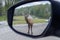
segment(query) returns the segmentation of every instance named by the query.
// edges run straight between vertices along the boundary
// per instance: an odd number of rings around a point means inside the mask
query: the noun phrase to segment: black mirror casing
[[[16,4],[9,8],[7,12],[7,18],[8,16],[7,20],[8,18],[8,24],[11,29],[15,32],[19,34],[23,35],[34,38],[42,37],[51,36],[51,35],[54,36],[60,36],[60,10],[59,12],[60,7],[60,3],[52,0],[33,0],[31,1],[23,1]],[[52,8],[51,18],[49,24],[48,23],[47,27],[41,35],[33,36],[34,35],[29,35],[19,32],[14,29],[12,25],[14,24],[12,24],[13,20],[14,12],[15,8],[21,5],[32,2],[36,2],[37,1],[47,1],[51,2],[51,8],[52,6],[51,10]]]

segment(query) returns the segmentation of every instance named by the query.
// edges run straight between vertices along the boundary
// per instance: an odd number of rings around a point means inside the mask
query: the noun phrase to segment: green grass
[[[24,17],[22,16],[14,16],[14,19],[13,24],[25,24],[26,23]],[[33,22],[36,23],[44,23],[48,21],[44,21],[47,19],[33,19]]]
[[[26,22],[23,16],[14,16],[14,19],[13,24],[25,24]],[[47,19],[34,19],[33,22],[36,23],[42,23],[47,22],[45,20]],[[5,21],[7,19],[6,16],[0,16],[0,21]]]
[[[47,19],[34,19],[34,23],[45,23],[46,21],[45,20]]]
[[[7,19],[6,16],[0,16],[0,21],[5,21]]]

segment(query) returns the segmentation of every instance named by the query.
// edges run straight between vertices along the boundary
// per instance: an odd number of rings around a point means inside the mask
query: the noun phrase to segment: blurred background
[[[6,20],[7,10],[8,8],[20,1],[21,0],[0,0],[0,21]]]
[[[0,25],[3,25],[1,24],[6,25],[7,23],[6,24],[7,17],[7,12],[8,8],[20,1],[23,1],[21,0],[0,0]]]

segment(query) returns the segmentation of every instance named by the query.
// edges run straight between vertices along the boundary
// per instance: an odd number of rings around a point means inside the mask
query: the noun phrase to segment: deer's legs
[[[30,30],[30,25],[28,23],[28,35],[30,32],[29,33]]]
[[[33,25],[31,25],[31,36],[33,33],[32,29]]]

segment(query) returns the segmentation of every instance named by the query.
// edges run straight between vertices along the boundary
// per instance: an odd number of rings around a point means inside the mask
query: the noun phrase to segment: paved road
[[[60,38],[52,36],[41,38],[34,39],[32,38],[27,37],[20,35],[19,35],[14,32],[6,25],[0,25],[0,40],[60,40]]]
[[[47,23],[34,23],[32,28],[33,34],[34,35],[38,35],[42,33],[45,29],[47,27]],[[14,25],[14,29],[15,29],[20,32],[26,33],[27,35],[28,29],[28,25],[26,24],[17,24],[19,25]],[[31,34],[31,31],[30,32]]]

